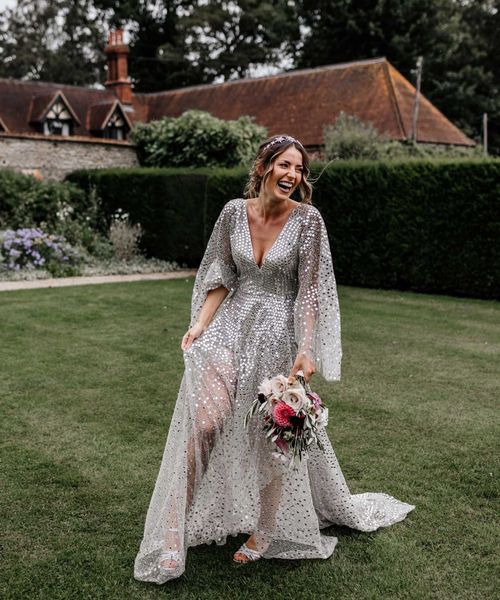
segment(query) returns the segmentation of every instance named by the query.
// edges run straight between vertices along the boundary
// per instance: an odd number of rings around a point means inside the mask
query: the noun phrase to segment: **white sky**
[[[17,0],[0,0],[0,12],[4,10],[7,7],[11,7],[15,5],[16,1]]]

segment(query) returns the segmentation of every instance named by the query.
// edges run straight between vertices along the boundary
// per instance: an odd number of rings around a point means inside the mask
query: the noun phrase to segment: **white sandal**
[[[170,575],[178,570],[180,566],[182,557],[180,550],[165,550],[160,554],[159,561],[159,567],[160,573],[166,575]],[[164,566],[162,563],[165,561],[171,561],[176,563],[175,566]],[[166,531],[179,533],[177,532],[180,531],[176,528],[170,528]]]
[[[256,550],[249,548],[245,542],[233,556],[233,561],[239,564],[245,564],[248,562],[256,561],[262,557],[262,554]],[[248,558],[248,560],[239,560],[235,558],[235,555],[240,553]]]

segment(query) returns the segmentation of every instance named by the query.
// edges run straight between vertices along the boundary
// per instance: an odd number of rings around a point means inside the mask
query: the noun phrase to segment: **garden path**
[[[55,278],[26,281],[0,281],[0,291],[10,291],[28,289],[46,288],[98,284],[105,283],[142,281],[151,280],[176,279],[188,277],[195,275],[196,271],[194,268],[189,270],[175,271],[163,273],[132,274],[122,275],[87,276],[60,278]]]

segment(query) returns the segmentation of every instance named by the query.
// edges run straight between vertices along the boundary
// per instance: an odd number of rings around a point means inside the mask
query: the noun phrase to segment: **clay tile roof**
[[[433,142],[438,140],[444,143],[471,146],[476,144],[452,123],[428,100],[422,94],[420,101],[417,132],[418,132],[417,140],[421,142]],[[414,101],[416,91],[413,85],[407,80],[391,65],[387,63],[388,71],[396,103],[402,120],[404,131],[407,137],[411,136]]]
[[[0,115],[8,130],[13,133],[35,133],[37,129],[32,119],[41,118],[44,106],[48,107],[59,92],[68,106],[75,115],[75,125],[74,132],[75,136],[92,136],[87,127],[87,114],[90,106],[105,101],[109,103],[115,102],[116,97],[113,93],[106,90],[96,89],[52,83],[27,81],[0,78]]]
[[[323,125],[334,122],[341,111],[371,122],[381,132],[396,140],[407,140],[411,133],[411,118],[415,88],[384,58],[374,59],[288,72],[279,75],[233,81],[214,85],[203,85],[157,93],[135,95],[148,105],[147,120],[159,119],[163,116],[178,116],[188,109],[201,109],[223,119],[236,119],[242,115],[252,115],[256,122],[265,126],[270,134],[286,132],[301,140],[306,146],[313,147],[323,144]],[[471,146],[475,143],[467,137],[425,98],[421,97],[418,127],[418,141]]]
[[[286,132],[300,139],[306,146],[317,147],[323,144],[323,126],[334,122],[341,111],[371,122],[381,132],[396,140],[404,140],[410,137],[415,88],[384,58],[367,60],[288,72],[279,75],[233,81],[220,84],[209,84],[150,94],[133,94],[132,105],[119,105],[130,127],[136,122],[145,122],[167,116],[178,116],[188,109],[200,109],[224,119],[236,119],[243,115],[253,116],[256,122],[265,126],[270,134]],[[93,138],[93,133],[100,130],[118,100],[112,91],[51,83],[0,79],[0,129],[13,133],[36,133],[37,124],[55,98],[60,94],[75,116],[74,136]],[[474,142],[467,137],[422,95],[420,105],[417,140],[423,142],[472,146]]]

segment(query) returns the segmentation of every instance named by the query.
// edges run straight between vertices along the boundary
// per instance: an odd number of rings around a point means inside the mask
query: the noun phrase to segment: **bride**
[[[290,470],[274,456],[258,416],[252,418],[248,429],[244,427],[244,417],[255,398],[262,379],[280,374],[294,375],[301,370],[308,381],[317,370],[330,382],[340,379],[341,346],[339,305],[327,233],[321,214],[312,206],[308,156],[301,143],[289,135],[278,135],[260,145],[243,198],[227,202],[216,223],[197,274],[193,291],[190,327],[182,339],[185,367],[159,473],[147,514],[144,535],[135,563],[134,578],[160,584],[183,574],[188,547],[215,541],[223,545],[228,535],[249,534],[249,538],[233,556],[239,564],[263,558],[328,558],[333,552],[338,539],[320,533],[320,529],[336,523],[367,532],[399,522],[415,507],[382,493],[350,494],[325,430],[319,435],[324,451],[314,447],[296,470]],[[297,190],[300,203],[290,197]]]

